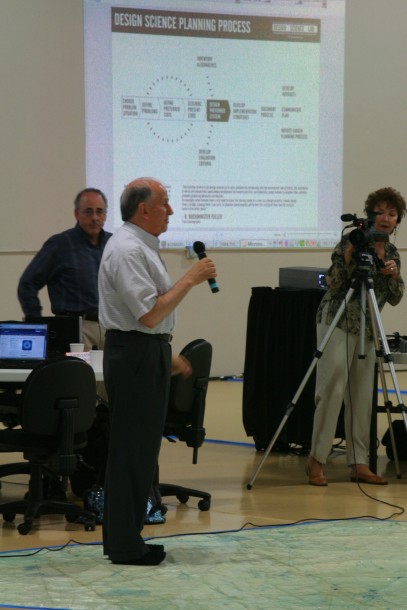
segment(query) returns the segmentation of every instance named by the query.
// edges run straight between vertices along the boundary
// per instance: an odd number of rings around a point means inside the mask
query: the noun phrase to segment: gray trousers
[[[316,409],[314,417],[311,451],[311,455],[320,462],[325,464],[331,451],[338,419],[343,401],[345,405],[346,464],[368,464],[368,460],[374,381],[375,351],[373,342],[365,338],[365,359],[358,358],[360,351],[360,337],[345,332],[336,327],[324,350],[322,357],[318,360],[315,396]],[[317,346],[321,343],[329,327],[324,324],[317,324]]]

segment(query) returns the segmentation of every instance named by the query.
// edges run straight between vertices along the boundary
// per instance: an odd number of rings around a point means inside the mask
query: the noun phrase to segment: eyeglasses
[[[91,208],[88,208],[84,210],[79,210],[79,214],[83,215],[81,216],[92,217],[94,214],[98,217],[102,217],[106,215],[106,210],[99,208],[95,210]]]

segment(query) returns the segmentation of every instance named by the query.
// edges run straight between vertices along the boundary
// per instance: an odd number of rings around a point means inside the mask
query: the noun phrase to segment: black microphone
[[[203,242],[197,241],[193,243],[193,249],[194,251],[197,255],[200,260],[207,257],[207,255],[205,251],[205,245]],[[215,279],[214,278],[210,278],[209,280],[208,278],[208,283],[213,294],[219,292],[219,288]]]
[[[356,214],[345,214],[341,215],[341,220],[345,222],[348,222],[353,221],[357,219]]]

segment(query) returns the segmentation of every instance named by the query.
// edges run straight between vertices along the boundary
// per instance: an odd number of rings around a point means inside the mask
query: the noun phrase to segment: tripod
[[[292,400],[288,406],[284,416],[247,485],[247,489],[251,490],[259,472],[295,407],[302,392],[314,370],[318,361],[323,355],[324,350],[356,289],[360,287],[360,337],[359,358],[364,358],[366,301],[368,304],[371,322],[372,332],[383,393],[389,428],[391,442],[393,450],[397,477],[401,477],[390,411],[392,404],[389,399],[383,365],[385,361],[388,365],[398,402],[397,407],[402,414],[407,432],[407,409],[403,403],[395,371],[393,357],[390,351],[384,330],[373,286],[374,257],[369,254],[359,253],[359,263],[356,276],[351,280],[351,285],[340,306],[321,343],[316,349],[313,359]]]

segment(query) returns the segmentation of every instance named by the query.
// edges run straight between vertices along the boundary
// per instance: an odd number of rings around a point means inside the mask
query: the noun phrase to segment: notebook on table
[[[17,368],[26,369],[31,369],[46,360],[47,352],[47,325],[43,323],[5,322],[0,322],[0,368],[5,369],[13,369]]]

